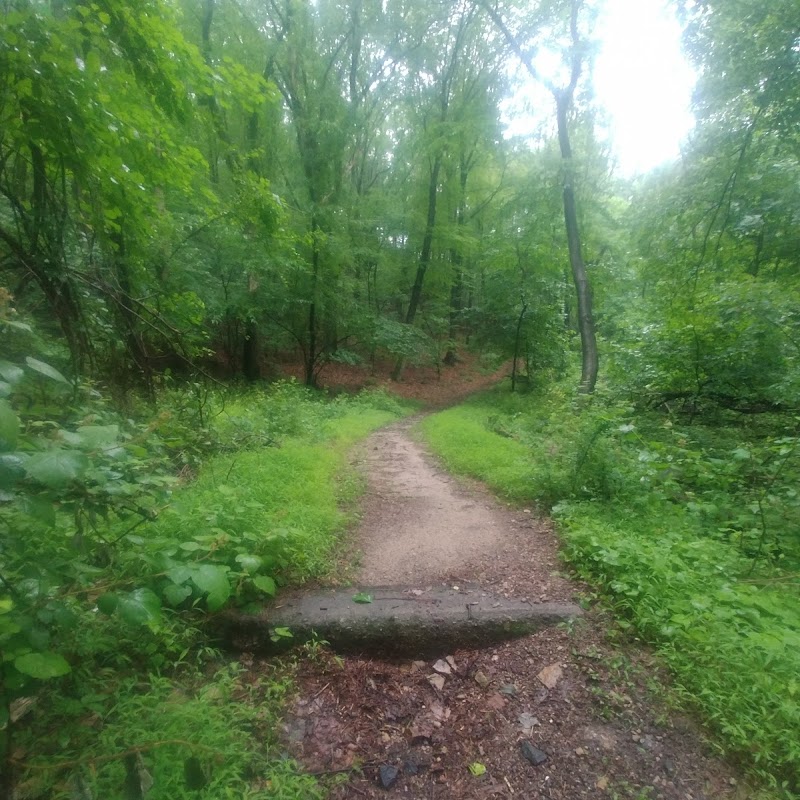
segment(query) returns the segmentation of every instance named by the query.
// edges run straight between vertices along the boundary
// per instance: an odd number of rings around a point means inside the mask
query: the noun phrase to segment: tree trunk
[[[428,198],[428,204],[426,225],[419,262],[405,319],[406,325],[412,325],[415,319],[421,297],[425,275],[431,259],[437,204],[439,172],[441,168],[442,158],[441,154],[437,154],[431,168]],[[405,359],[399,356],[392,374],[392,379],[396,381],[400,380],[405,363]]]
[[[562,92],[556,95],[557,109],[557,129],[564,173],[563,197],[564,215],[570,261],[578,306],[578,326],[581,339],[582,367],[580,390],[585,393],[593,393],[596,383],[599,364],[597,345],[592,309],[592,295],[585,264],[582,255],[580,233],[574,191],[572,154],[568,131],[567,113],[572,93]]]
[[[527,303],[523,303],[520,314],[518,318],[515,335],[514,352],[513,358],[512,373],[511,377],[512,381],[512,394],[515,390],[517,381],[517,366],[519,355],[519,349],[522,325],[528,307]]]

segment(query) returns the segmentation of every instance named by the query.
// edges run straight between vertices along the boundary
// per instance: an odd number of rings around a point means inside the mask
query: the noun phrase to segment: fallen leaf
[[[373,602],[373,597],[369,594],[364,592],[360,592],[355,594],[352,598],[353,602],[361,604],[369,604]]]
[[[469,764],[468,768],[470,772],[473,776],[480,777],[486,773],[486,769],[485,765],[479,762],[474,762]]]
[[[563,670],[559,664],[553,664],[542,669],[537,676],[538,680],[546,687],[552,690],[556,686],[563,675]]]
[[[530,731],[536,726],[540,725],[538,718],[528,712],[524,712],[519,715],[518,720],[520,726],[523,730]]]
[[[428,676],[428,680],[431,685],[435,688],[440,691],[442,690],[445,684],[445,679],[442,675],[434,673]]]
[[[602,777],[597,780],[595,785],[597,789],[602,790],[606,790],[609,785],[609,779],[606,777]]]
[[[453,657],[449,655],[445,659],[452,669],[453,671],[457,671],[457,668],[456,663]]]
[[[496,711],[500,711],[504,709],[505,705],[507,704],[507,700],[503,696],[498,693],[494,693],[488,698],[486,702],[486,706],[491,709]]]

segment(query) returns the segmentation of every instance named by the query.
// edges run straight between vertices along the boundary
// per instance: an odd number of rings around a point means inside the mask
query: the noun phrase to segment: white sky
[[[610,142],[621,173],[627,175],[648,171],[679,156],[681,142],[694,125],[694,119],[690,111],[691,95],[696,76],[682,55],[680,43],[681,29],[673,13],[666,8],[665,0],[606,0],[594,32],[602,45],[595,64],[594,83],[597,100],[608,116]],[[525,79],[516,96],[504,105],[509,135],[532,135],[545,118],[553,119],[552,99]],[[544,53],[537,61],[537,68],[547,70],[547,58]]]

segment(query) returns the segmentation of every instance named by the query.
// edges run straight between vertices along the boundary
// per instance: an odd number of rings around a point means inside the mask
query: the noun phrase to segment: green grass
[[[503,497],[519,502],[531,501],[534,468],[528,448],[515,439],[503,437],[489,429],[488,420],[494,415],[491,406],[470,404],[455,407],[424,419],[420,426],[427,441],[449,468],[456,472],[481,479]]]
[[[80,625],[74,624],[63,649],[73,668],[66,677],[46,684],[33,710],[13,733],[14,757],[18,760],[20,797],[54,800],[107,798],[111,800],[322,800],[326,789],[282,754],[276,733],[286,700],[292,694],[292,665],[285,662],[246,672],[208,648],[201,632],[203,611],[213,605],[262,603],[278,584],[291,584],[327,574],[336,566],[335,546],[349,519],[347,508],[360,492],[361,483],[347,462],[348,449],[371,432],[411,410],[384,393],[374,392],[332,400],[288,383],[226,399],[211,396],[203,410],[202,447],[187,448],[193,463],[212,446],[216,449],[174,489],[170,504],[156,518],[127,537],[98,528],[103,540],[120,542],[111,569],[99,588],[87,579],[86,600],[91,607],[101,597],[149,592],[133,620],[112,610],[85,614]],[[163,411],[152,429],[179,454],[192,424],[175,425],[178,416]],[[187,398],[173,397],[175,409],[182,402]]]
[[[668,420],[635,413],[630,407],[560,395],[512,397],[495,391],[426,419],[421,426],[427,441],[453,471],[483,479],[497,494],[515,501],[554,509],[566,556],[580,575],[597,585],[631,633],[656,645],[675,675],[675,693],[686,705],[699,711],[723,749],[745,755],[749,770],[784,797],[800,797],[800,607],[792,536],[797,537],[796,511],[791,504],[794,464],[779,460],[792,455],[793,441],[778,432],[729,427],[682,428]],[[767,509],[767,527],[758,527],[757,503],[765,484],[771,495],[788,499]],[[762,547],[765,537],[772,549]]]
[[[285,437],[280,445],[215,456],[208,460],[195,480],[177,493],[171,506],[161,515],[157,527],[159,536],[164,540],[198,544],[198,553],[213,548],[217,561],[222,551],[230,550],[230,567],[234,566],[236,556],[245,551],[262,559],[264,568],[286,582],[295,582],[324,574],[332,564],[331,558],[338,536],[347,524],[347,514],[343,509],[353,497],[358,485],[350,478],[346,457],[348,449],[357,441],[398,416],[390,411],[362,407],[349,409],[336,419],[324,419],[309,435]]]

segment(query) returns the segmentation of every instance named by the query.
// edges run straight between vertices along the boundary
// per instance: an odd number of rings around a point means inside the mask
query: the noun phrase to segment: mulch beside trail
[[[533,798],[572,800],[579,798],[648,798],[663,800],[707,800],[748,796],[731,766],[715,758],[692,721],[667,709],[646,686],[667,681],[653,656],[632,644],[623,644],[610,618],[594,609],[571,629],[553,628],[490,649],[451,652],[453,664],[441,690],[432,686],[433,662],[386,662],[369,658],[348,657],[338,660],[329,654],[302,663],[298,677],[299,692],[284,726],[286,748],[309,772],[320,773],[354,770],[348,782],[332,790],[334,800],[395,796],[424,799]],[[449,586],[475,582],[497,593],[534,600],[575,598],[584,588],[558,573],[557,540],[550,523],[523,511],[505,510],[516,544],[444,581]],[[546,755],[545,763],[535,766],[522,754],[525,741]],[[471,774],[470,764],[486,767],[481,776]]]

